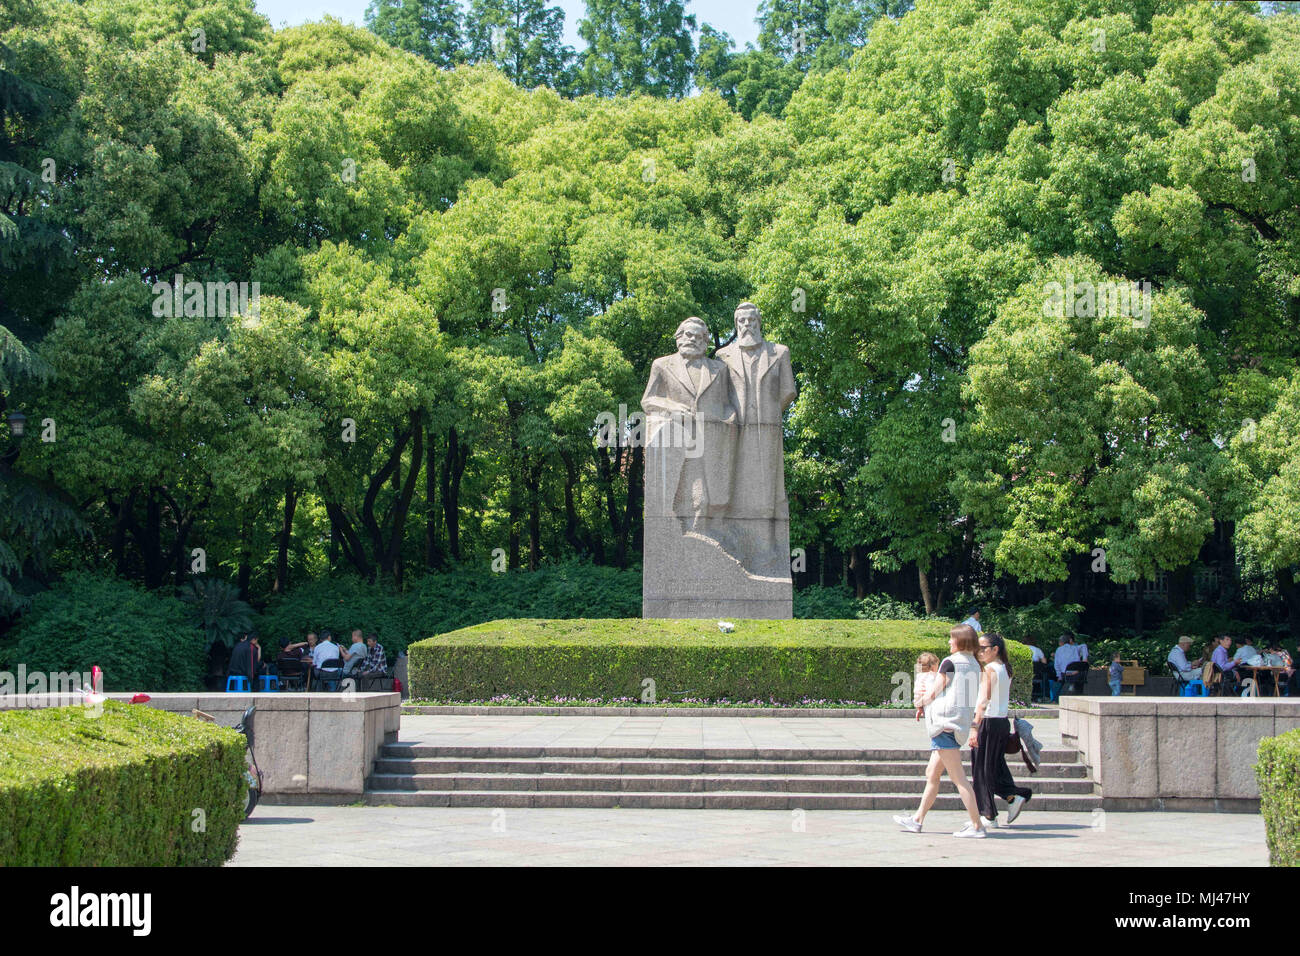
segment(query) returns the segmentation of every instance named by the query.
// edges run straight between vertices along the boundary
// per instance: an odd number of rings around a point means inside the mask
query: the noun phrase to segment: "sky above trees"
[[[295,25],[318,20],[328,15],[358,26],[362,25],[368,0],[257,0],[256,9],[278,27],[282,23]],[[686,12],[695,15],[701,27],[706,23],[728,34],[735,40],[738,48],[743,48],[746,42],[757,43],[759,29],[756,19],[758,0],[692,0]],[[564,42],[576,48],[584,46],[577,32],[578,21],[585,15],[585,0],[554,0],[565,12]]]

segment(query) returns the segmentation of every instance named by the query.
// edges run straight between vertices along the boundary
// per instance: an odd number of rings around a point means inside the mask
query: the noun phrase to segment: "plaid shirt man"
[[[387,669],[386,657],[382,645],[377,642],[368,649],[367,655],[361,666],[361,673],[384,673]]]

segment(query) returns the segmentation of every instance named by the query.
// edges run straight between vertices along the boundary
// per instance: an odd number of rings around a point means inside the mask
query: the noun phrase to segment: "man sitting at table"
[[[1068,666],[1078,660],[1077,648],[1071,641],[1070,635],[1062,634],[1058,641],[1059,645],[1054,655],[1054,666],[1058,680],[1062,678]]]
[[[1190,663],[1186,655],[1193,641],[1191,637],[1185,635],[1180,637],[1176,646],[1172,648],[1167,657],[1167,661],[1172,665],[1184,681],[1198,680],[1201,676],[1201,666],[1204,661],[1200,658]]]
[[[1232,636],[1224,634],[1218,638],[1211,659],[1212,663],[1217,665],[1222,674],[1225,690],[1236,693],[1236,686],[1240,680],[1240,675],[1237,670],[1239,661],[1229,659],[1228,649],[1232,644]]]
[[[1242,639],[1242,644],[1234,654],[1232,659],[1235,663],[1250,666],[1257,666],[1262,664],[1261,654],[1254,645],[1253,638],[1245,635]]]
[[[367,654],[367,649],[360,629],[353,629],[351,636],[351,645],[345,650],[340,651],[345,663],[343,669],[345,675],[352,674],[354,670],[362,664]]]
[[[313,666],[317,671],[327,662],[331,662],[339,659],[341,655],[341,649],[332,641],[332,631],[326,630],[321,633],[319,641],[312,652],[312,660]]]
[[[377,641],[377,635],[372,632],[366,636],[367,655],[361,666],[361,673],[366,675],[383,674],[387,671],[386,655],[383,646]]]

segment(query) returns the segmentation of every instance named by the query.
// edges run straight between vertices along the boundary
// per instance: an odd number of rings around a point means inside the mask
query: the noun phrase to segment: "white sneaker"
[[[922,831],[922,824],[916,821],[912,815],[896,815],[892,818],[898,825],[909,832],[918,833]]]
[[[1010,803],[1007,820],[1008,824],[1012,823],[1018,817],[1028,798],[1018,795]]]
[[[968,821],[962,828],[952,835],[957,838],[984,838],[988,835],[986,829],[982,827],[977,827]]]
[[[983,822],[985,829],[996,829],[1000,826],[997,818],[990,819],[984,817]]]

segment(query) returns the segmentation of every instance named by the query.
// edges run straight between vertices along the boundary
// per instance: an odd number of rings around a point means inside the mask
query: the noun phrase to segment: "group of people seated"
[[[1291,655],[1277,642],[1268,643],[1262,650],[1251,636],[1243,637],[1241,646],[1231,656],[1232,636],[1224,634],[1207,644],[1201,656],[1191,661],[1186,655],[1193,642],[1192,637],[1182,636],[1168,655],[1168,663],[1183,681],[1202,680],[1207,687],[1218,682],[1223,693],[1238,694],[1242,692],[1246,679],[1254,680],[1259,685],[1254,690],[1280,691],[1292,696],[1300,694],[1300,682]],[[1253,673],[1249,679],[1243,675],[1248,669]],[[1256,668],[1274,668],[1278,670],[1253,670]]]
[[[332,631],[309,632],[304,641],[294,642],[287,638],[282,640],[279,654],[273,666],[262,660],[259,636],[254,630],[247,633],[231,652],[227,674],[247,678],[250,689],[256,689],[257,678],[265,674],[276,673],[280,685],[292,681],[310,690],[314,681],[318,686],[337,689],[345,678],[352,677],[362,680],[389,676],[386,653],[374,633],[364,635],[360,628],[352,630],[350,643],[345,647],[335,642]]]

